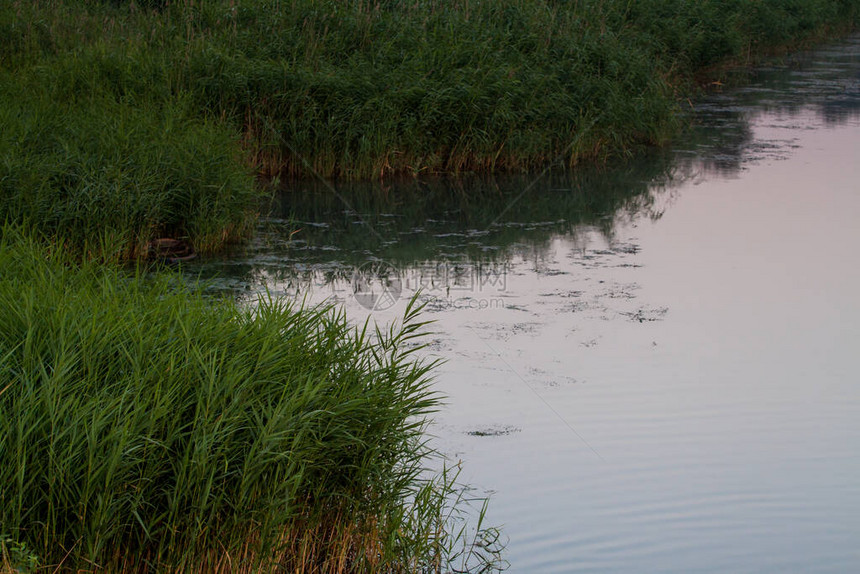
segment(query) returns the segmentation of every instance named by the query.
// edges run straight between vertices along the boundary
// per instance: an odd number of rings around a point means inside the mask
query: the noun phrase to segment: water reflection
[[[707,97],[691,106],[695,127],[689,139],[678,143],[674,151],[708,175],[727,177],[734,176],[749,163],[766,159],[783,159],[792,147],[792,140],[761,140],[753,137],[753,124],[760,115],[779,116],[783,126],[803,129],[819,122],[831,127],[844,124],[860,116],[860,36],[854,35],[835,45],[786,57],[783,61],[767,66],[732,71],[729,82],[737,87],[725,91],[720,86],[711,86]]]
[[[266,284],[277,293],[300,294],[303,286],[353,281],[356,267],[371,261],[386,261],[402,272],[440,262],[503,265],[513,257],[543,258],[554,237],[565,236],[576,245],[579,237],[597,232],[611,245],[616,225],[627,225],[638,218],[658,219],[672,202],[672,190],[692,180],[714,177],[733,178],[752,163],[787,157],[796,145],[791,131],[808,127],[818,117],[828,126],[840,125],[860,115],[860,35],[816,52],[788,57],[782,64],[735,72],[733,81],[742,87],[720,92],[716,89],[692,105],[692,127],[671,150],[659,150],[626,162],[569,172],[491,177],[466,176],[385,183],[337,185],[315,181],[290,186],[274,199],[269,216],[263,219],[258,233],[251,244],[220,259],[200,263],[189,269],[215,281],[219,288],[240,293]],[[756,138],[753,129],[764,113],[775,128],[786,129],[785,137]]]
[[[611,170],[583,169],[573,173],[548,173],[539,178],[526,175],[489,178],[472,176],[455,179],[411,180],[388,184],[351,184],[348,189],[331,189],[323,183],[310,183],[284,192],[276,199],[270,216],[263,221],[255,240],[241,251],[199,265],[224,288],[239,288],[264,281],[278,292],[296,294],[301,285],[353,281],[356,268],[368,262],[383,261],[412,278],[409,288],[443,279],[449,287],[459,287],[458,265],[481,280],[514,257],[543,258],[555,236],[564,235],[576,243],[578,236],[596,231],[610,240],[617,222],[643,217],[658,219],[666,203],[657,199],[662,189],[654,182],[668,182],[676,178],[670,154],[663,152],[620,165]]]

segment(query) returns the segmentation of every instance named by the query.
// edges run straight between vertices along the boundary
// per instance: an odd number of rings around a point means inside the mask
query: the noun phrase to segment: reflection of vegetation
[[[294,236],[293,248],[312,251],[307,260],[326,260],[326,246],[337,246],[336,259],[356,263],[365,259],[368,253],[391,262],[466,258],[489,261],[501,256],[514,246],[525,243],[532,245],[548,240],[553,234],[574,232],[580,225],[592,226],[610,235],[614,217],[646,211],[653,205],[654,198],[648,188],[654,181],[669,178],[671,167],[668,156],[663,154],[644,160],[627,162],[608,169],[582,169],[571,173],[551,172],[541,177],[512,176],[491,178],[474,177],[404,181],[382,188],[374,184],[354,185],[331,192],[321,185],[305,185],[302,190],[283,193],[274,213],[302,230]],[[348,210],[340,197],[348,197]],[[323,227],[313,222],[327,222]]]
[[[816,51],[802,52],[787,57],[780,64],[753,68],[733,68],[730,83],[735,87],[722,93],[714,92],[694,104],[693,126],[681,140],[681,146],[688,150],[695,150],[696,167],[705,171],[725,175],[736,173],[746,157],[767,151],[767,142],[755,142],[750,121],[764,112],[799,118],[811,114],[820,118],[828,125],[838,125],[858,116],[860,112],[860,66],[855,55],[860,48],[860,36],[854,35],[834,46],[825,46]]]
[[[412,355],[424,327],[412,306],[400,327],[373,334],[350,326],[342,313],[322,308],[297,310],[282,302],[266,301],[253,308],[203,298],[197,289],[177,290],[174,276],[143,279],[110,266],[76,265],[5,228],[0,243],[0,546],[0,573],[39,562],[52,570],[77,571],[97,564],[106,572],[432,572],[449,560],[476,563],[453,523],[460,498],[452,475],[427,476],[430,452],[423,437],[426,416],[439,404],[428,386],[428,365]],[[501,547],[477,549],[488,572]],[[493,540],[492,529],[478,534]]]
[[[503,265],[513,256],[540,257],[554,235],[571,235],[593,230],[611,239],[616,222],[639,217],[660,218],[656,191],[685,176],[673,168],[671,155],[661,151],[604,169],[595,167],[530,176],[469,177],[403,180],[384,186],[378,183],[346,184],[334,187],[318,182],[305,183],[278,195],[269,218],[264,219],[254,241],[223,259],[211,259],[188,267],[208,278],[216,277],[214,285],[228,290],[262,283],[296,295],[312,284],[350,284],[355,267],[371,260],[383,260],[402,269],[410,268],[413,272],[428,271],[439,261],[465,264],[469,272],[496,274],[495,265]]]

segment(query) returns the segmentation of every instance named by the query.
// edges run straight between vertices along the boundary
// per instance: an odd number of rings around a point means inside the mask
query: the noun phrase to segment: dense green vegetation
[[[385,333],[351,328],[342,314],[327,308],[297,310],[282,302],[266,301],[247,309],[226,300],[206,300],[198,289],[178,289],[173,275],[145,277],[110,266],[75,265],[6,227],[0,247],[0,467],[0,532],[6,547],[29,550],[43,566],[63,563],[70,571],[92,562],[109,571],[248,571],[273,562],[290,571],[433,571],[434,564],[455,555],[445,522],[445,505],[451,502],[451,481],[422,476],[429,453],[422,436],[426,418],[439,401],[427,388],[429,365],[413,357],[422,324],[416,320],[417,308],[409,309],[402,325]]]
[[[209,298],[170,275],[151,275],[93,263],[145,257],[157,237],[182,238],[200,252],[213,252],[250,234],[265,195],[254,176],[368,179],[437,173],[517,171],[620,157],[669,140],[679,129],[678,102],[693,93],[696,78],[721,64],[854,26],[860,0],[419,0],[414,2],[318,0],[12,0],[0,3],[0,456],[0,571],[35,567],[145,571],[253,571],[276,564],[289,571],[436,571],[451,559],[467,563],[493,544],[456,546],[446,518],[456,495],[449,477],[429,479],[422,472],[429,454],[422,437],[426,417],[439,401],[427,388],[428,367],[411,354],[422,325],[411,307],[401,328],[385,332],[354,330],[332,309],[297,309],[269,300],[248,308]],[[604,196],[572,195],[566,200],[596,217],[629,199],[611,189]],[[433,199],[413,191],[417,215]],[[500,215],[490,207],[475,217],[492,222]],[[477,562],[491,568],[493,553]]]
[[[58,101],[36,91],[25,91],[7,82],[0,94],[0,173],[0,217],[22,223],[57,244],[67,246],[90,258],[113,260],[146,256],[149,240],[166,236],[191,239],[198,250],[205,253],[246,236],[256,220],[260,194],[227,130],[211,121],[190,121],[181,101],[170,101],[163,107],[144,109],[125,102],[100,98],[90,103]]]
[[[387,1],[291,0],[149,1],[15,0],[0,6],[0,217],[27,223],[60,242],[83,250],[134,255],[158,235],[185,236],[201,250],[212,250],[245,234],[257,206],[250,171],[299,177],[377,178],[395,174],[533,169],[553,161],[565,165],[629,154],[641,146],[663,143],[676,132],[678,99],[689,96],[694,76],[726,60],[740,60],[775,46],[791,45],[854,25],[860,0],[453,0]]]

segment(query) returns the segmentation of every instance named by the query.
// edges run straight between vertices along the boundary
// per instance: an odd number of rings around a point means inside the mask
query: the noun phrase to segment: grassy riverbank
[[[378,2],[322,0],[137,0],[14,0],[0,4],[0,272],[0,569],[32,565],[31,556],[52,570],[94,568],[108,571],[249,572],[277,563],[293,572],[434,572],[456,552],[445,516],[454,492],[448,479],[425,481],[424,419],[438,403],[427,387],[428,369],[404,348],[422,328],[412,309],[401,328],[381,334],[356,331],[331,309],[296,310],[272,301],[247,309],[177,284],[176,276],[147,277],[98,263],[143,257],[156,237],[180,237],[200,252],[213,252],[250,234],[263,194],[254,176],[376,178],[405,174],[536,169],[552,162],[568,166],[625,155],[669,140],[678,130],[677,102],[693,93],[695,76],[718,64],[853,26],[860,0],[584,0],[576,2],[537,0]]]
[[[429,572],[456,553],[444,514],[453,497],[450,479],[430,481],[421,474],[430,453],[424,445],[424,420],[439,404],[427,386],[429,365],[418,362],[408,349],[423,328],[412,307],[400,328],[378,334],[349,327],[342,313],[327,309],[291,309],[287,303],[265,301],[249,310],[226,300],[208,300],[195,288],[179,288],[173,275],[146,278],[111,266],[75,265],[7,228],[0,244],[0,465],[0,533],[6,553],[21,562],[33,554],[41,566],[71,571],[97,564],[102,571],[235,572],[271,571],[268,564],[302,572]]]
[[[6,160],[0,167],[0,217],[26,222],[59,242],[87,250],[139,254],[148,241],[161,235],[185,236],[203,252],[246,235],[257,207],[252,173],[298,177],[379,178],[397,174],[535,169],[551,162],[568,165],[630,154],[642,146],[663,144],[678,131],[677,103],[692,93],[695,76],[725,61],[740,61],[778,46],[790,46],[854,26],[860,0],[583,0],[576,2],[537,0],[378,2],[319,0],[126,1],[18,0],[0,6],[0,147]]]

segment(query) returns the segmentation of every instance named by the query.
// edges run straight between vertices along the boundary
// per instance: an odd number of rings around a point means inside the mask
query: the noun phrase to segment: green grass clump
[[[422,478],[428,452],[423,442],[425,419],[438,405],[438,397],[428,390],[428,365],[415,359],[410,349],[423,328],[411,306],[400,328],[374,333],[348,326],[343,314],[327,308],[295,309],[286,303],[265,300],[248,309],[226,300],[206,300],[198,289],[175,285],[175,276],[145,277],[116,268],[72,263],[7,227],[0,242],[0,409],[0,532],[4,548],[38,557],[40,565],[72,571],[97,565],[105,571],[230,572],[271,571],[275,564],[289,572],[430,572],[447,551],[441,521],[451,482]]]
[[[6,83],[0,91],[0,220],[23,222],[55,244],[88,257],[119,259],[146,256],[148,242],[162,236],[187,239],[199,252],[209,252],[246,236],[254,225],[260,193],[249,170],[236,160],[240,153],[228,129],[213,122],[189,117],[188,106],[174,99],[166,107],[148,108],[106,98],[87,98],[80,101],[56,100],[40,92],[38,85],[26,92]]]

